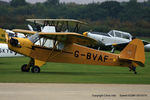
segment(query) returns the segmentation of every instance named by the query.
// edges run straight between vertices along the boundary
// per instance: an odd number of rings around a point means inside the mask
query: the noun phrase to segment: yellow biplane
[[[20,69],[24,72],[30,72],[30,68],[33,73],[39,73],[40,71],[40,67],[46,63],[47,62],[57,62],[64,63],[81,64],[102,65],[110,66],[114,66],[129,67],[136,75],[136,67],[139,66],[144,66],[145,61],[145,57],[144,46],[142,41],[138,39],[135,39],[128,44],[120,53],[121,54],[115,54],[103,51],[97,50],[87,47],[89,45],[97,45],[98,41],[80,34],[79,33],[71,32],[61,32],[63,31],[57,32],[42,32],[32,31],[19,29],[15,29],[12,31],[26,34],[30,34],[32,35],[27,38],[22,38],[14,37],[10,38],[6,36],[8,43],[8,48],[12,50],[23,55],[30,57],[31,59],[28,64],[23,65]],[[49,23],[50,25],[48,26],[54,26],[58,28],[58,23],[63,22],[63,23],[67,23],[71,22],[77,24],[74,26],[78,27],[79,25],[84,23],[76,20],[72,20],[66,19],[68,20],[47,19],[44,20],[40,19],[30,19],[31,22],[35,22],[41,24],[45,23],[43,24]],[[51,43],[47,45],[44,45],[48,42],[46,41],[51,42]],[[37,41],[41,42],[39,43],[41,44],[36,44]],[[78,29],[80,28],[75,28]]]

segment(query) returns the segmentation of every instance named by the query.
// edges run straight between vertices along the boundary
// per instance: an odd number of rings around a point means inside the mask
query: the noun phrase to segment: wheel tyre
[[[35,67],[32,67],[31,71],[33,72],[31,73],[40,73],[40,68],[37,66],[33,66]]]
[[[21,70],[23,72],[29,72],[30,70],[30,68],[26,68],[27,66],[27,64],[23,64],[25,65],[22,65]]]

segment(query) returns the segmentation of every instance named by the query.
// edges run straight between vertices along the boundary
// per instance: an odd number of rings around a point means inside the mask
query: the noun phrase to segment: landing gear
[[[115,47],[114,46],[110,47],[112,48],[111,53],[114,53],[115,51]]]
[[[136,73],[137,75],[136,69],[137,68],[133,66],[128,68],[130,68],[129,72],[130,71],[133,71],[135,75]]]
[[[23,72],[29,72],[30,70],[30,66],[29,68],[27,64],[23,64],[25,65],[22,65],[21,70]]]
[[[29,72],[30,70],[31,65],[29,68],[27,64],[23,64],[25,65],[22,65],[21,70],[23,72]],[[32,73],[40,73],[40,68],[37,66],[33,66],[31,70]]]
[[[35,59],[31,58],[28,64],[26,64],[22,65],[21,70],[23,72],[29,72],[31,68],[31,72],[34,73],[40,73],[40,67],[46,63],[43,61],[42,61]]]
[[[37,66],[33,66],[31,70],[32,73],[40,73],[40,68]]]

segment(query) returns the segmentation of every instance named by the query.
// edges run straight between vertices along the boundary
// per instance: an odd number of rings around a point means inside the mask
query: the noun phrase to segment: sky
[[[60,2],[66,2],[64,3],[70,2],[74,2],[80,4],[86,4],[94,2],[99,2],[108,1],[110,0],[60,0]],[[26,0],[26,1],[31,3],[42,2],[47,1],[45,0]],[[116,1],[121,1],[119,2],[126,1],[130,1],[128,0],[113,0]],[[146,1],[148,0],[138,0],[138,2],[141,2]],[[0,0],[3,1],[12,1],[10,0]]]

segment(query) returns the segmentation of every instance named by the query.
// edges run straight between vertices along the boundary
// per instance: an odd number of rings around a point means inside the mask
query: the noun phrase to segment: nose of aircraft
[[[11,38],[10,40],[10,44],[15,47],[17,47],[19,42],[18,41],[17,39]]]
[[[150,52],[150,44],[148,44],[144,46],[145,50],[146,51]]]
[[[33,44],[28,38],[22,38],[14,37],[9,40],[9,44],[11,45],[11,48],[15,47],[13,48],[19,48],[26,47],[31,48]]]

